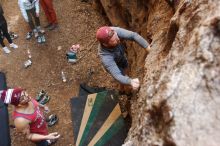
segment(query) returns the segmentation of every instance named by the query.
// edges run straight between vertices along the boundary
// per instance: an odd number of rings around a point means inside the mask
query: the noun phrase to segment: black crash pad
[[[3,101],[0,100],[0,122],[1,120],[0,127],[0,146],[10,146],[11,144],[10,134],[9,125],[8,112],[7,105],[4,104]],[[7,89],[6,80],[5,74],[1,72],[0,73],[0,90],[4,90]]]

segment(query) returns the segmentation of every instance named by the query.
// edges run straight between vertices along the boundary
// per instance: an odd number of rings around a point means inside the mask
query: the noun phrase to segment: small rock
[[[60,51],[62,48],[62,46],[58,46],[57,50]]]
[[[129,140],[130,141],[128,141],[121,146],[134,146],[133,142]]]

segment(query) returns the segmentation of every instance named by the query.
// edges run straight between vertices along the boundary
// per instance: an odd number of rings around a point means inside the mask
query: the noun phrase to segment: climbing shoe
[[[9,34],[12,40],[16,39],[17,37],[18,39],[18,35],[17,34],[13,32],[9,32]]]
[[[37,38],[37,43],[40,43],[41,45],[42,41],[40,36],[39,35]]]
[[[46,95],[42,96],[44,97],[38,102],[43,105],[45,105],[48,101],[49,103],[50,97],[51,96]]]
[[[33,36],[33,32],[31,31],[27,33],[26,36],[26,40],[32,39],[30,38]]]
[[[46,91],[42,90],[38,93],[38,94],[35,99],[39,102],[46,94]]]
[[[58,122],[58,118],[57,115],[53,114],[49,116],[47,120],[48,126],[50,127],[54,125]]]
[[[41,38],[41,42],[44,43],[46,42],[46,40],[44,35],[42,35]]]

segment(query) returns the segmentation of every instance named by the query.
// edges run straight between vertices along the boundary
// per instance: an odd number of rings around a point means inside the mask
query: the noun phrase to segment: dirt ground
[[[46,90],[51,97],[51,99],[48,105],[52,113],[56,113],[59,118],[58,124],[53,127],[49,128],[49,132],[59,132],[62,136],[55,145],[60,146],[69,146],[74,145],[72,123],[71,119],[70,100],[71,97],[77,96],[79,84],[85,82],[92,86],[95,86],[111,88],[116,88],[117,84],[104,70],[97,55],[97,43],[95,39],[95,32],[98,27],[107,23],[93,8],[91,4],[89,3],[80,2],[80,0],[75,1],[71,0],[59,1],[61,0],[54,0],[54,6],[56,10],[59,23],[59,29],[52,31],[46,31],[46,38],[47,42],[44,44],[37,44],[35,38],[28,40],[25,39],[25,35],[30,29],[22,17],[16,0],[10,1],[3,0],[3,7],[10,31],[16,32],[19,36],[19,38],[13,41],[20,47],[18,49],[14,50],[8,55],[7,55],[0,51],[0,71],[5,72],[6,74],[8,87],[19,87],[26,88],[29,94],[33,97],[42,89]],[[81,50],[77,55],[79,59],[76,64],[69,64],[66,59],[65,55],[72,44],[79,44],[81,45]],[[15,129],[11,129],[12,146],[30,146],[35,145],[26,140],[24,136],[16,131]],[[25,69],[23,66],[24,61],[28,60],[27,49],[30,49],[33,64],[29,68]],[[40,20],[43,27],[47,24],[43,11],[41,9]],[[61,77],[61,71],[64,71],[67,78],[67,82],[63,84]],[[11,115],[12,107],[9,105],[10,119]],[[13,124],[11,119],[9,123]]]

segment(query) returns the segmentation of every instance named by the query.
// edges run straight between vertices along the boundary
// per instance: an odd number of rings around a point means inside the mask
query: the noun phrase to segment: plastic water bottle
[[[28,58],[31,59],[32,57],[29,49],[27,50]]]
[[[29,58],[28,60],[24,62],[24,67],[27,68],[30,66],[31,66],[32,62]]]
[[[65,82],[67,81],[66,77],[63,71],[61,71],[61,73],[62,81]]]

